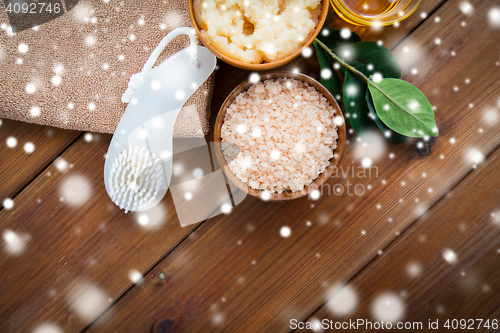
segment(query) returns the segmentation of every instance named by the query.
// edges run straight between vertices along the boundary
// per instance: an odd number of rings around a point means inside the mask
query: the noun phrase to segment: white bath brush
[[[156,197],[164,180],[163,169],[161,161],[158,157],[144,146],[143,147],[138,146],[126,148],[115,158],[115,162],[112,165],[109,177],[110,186],[109,193],[110,198],[121,208],[127,211],[133,211],[140,210]]]
[[[140,73],[132,75],[127,89],[122,97],[122,102],[129,103],[113,135],[106,157],[104,171],[104,179],[106,190],[113,202],[126,212],[145,210],[159,203],[166,193],[170,182],[172,171],[172,156],[173,130],[177,116],[183,105],[211,74],[216,67],[216,58],[207,48],[199,47],[195,30],[188,28],[177,28],[165,37],[151,55]],[[191,46],[176,53],[156,67],[152,68],[158,57],[169,42],[181,34],[187,34],[191,41]]]

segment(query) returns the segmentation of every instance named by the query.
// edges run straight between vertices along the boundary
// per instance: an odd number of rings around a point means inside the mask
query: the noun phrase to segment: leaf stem
[[[403,110],[411,116],[416,120],[421,123],[425,126],[432,130],[432,128],[426,124],[421,120],[403,107],[374,82],[364,74],[360,71],[346,62],[335,54],[332,50],[317,38],[316,37],[315,42],[320,46],[331,56],[338,62],[343,66],[361,78],[370,85],[375,88],[395,105]]]

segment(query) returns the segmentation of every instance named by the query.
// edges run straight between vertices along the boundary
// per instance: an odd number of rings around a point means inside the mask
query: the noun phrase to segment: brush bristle
[[[116,157],[111,168],[109,179],[110,187],[110,197],[114,203],[126,212],[140,210],[154,200],[162,184],[164,179],[161,161],[157,155],[146,147],[135,146],[127,148]]]

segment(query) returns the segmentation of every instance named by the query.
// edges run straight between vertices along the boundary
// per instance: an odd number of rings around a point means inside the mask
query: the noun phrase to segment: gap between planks
[[[74,144],[78,141],[79,138],[81,138],[82,134],[81,135],[76,138],[78,139],[73,140],[70,144],[65,147],[63,151],[52,159],[47,160],[48,162],[38,173],[38,175],[35,175],[32,179],[31,178],[27,184],[31,183],[31,182],[41,174],[42,174],[45,169],[49,166],[51,162],[61,155]],[[168,256],[168,254],[172,252],[173,249],[175,249],[185,238],[177,244],[172,250],[168,252],[164,257]],[[25,185],[17,192],[16,196],[22,191],[26,188],[27,185]],[[150,272],[157,265],[159,261],[157,263],[152,265],[152,267],[146,274]]]
[[[455,185],[452,185],[452,189],[457,184],[463,179],[464,179],[465,176],[466,178],[467,173],[466,173],[460,177],[459,178],[455,180],[454,179],[452,180],[453,182],[451,183]],[[441,200],[446,193],[442,193],[444,194],[440,196],[437,200]],[[496,143],[494,147],[498,147],[498,146]],[[409,222],[412,223],[414,222]],[[406,228],[405,230],[407,230]],[[177,246],[179,246],[178,244]]]
[[[190,235],[195,233],[201,226],[206,220],[199,223],[194,230],[192,230],[180,241],[160,259],[155,263],[151,267],[148,271],[144,273],[144,276],[147,276],[153,272],[157,268],[158,264],[164,260],[188,239]],[[135,284],[131,284],[131,286],[124,291],[119,297],[114,300],[112,304],[97,318],[92,322],[85,326],[85,328],[80,332],[87,332],[87,330],[91,328],[93,324],[101,318],[105,316],[110,309],[125,296],[128,292],[137,287]],[[405,36],[394,45],[391,49],[394,49],[409,36],[411,35],[411,33],[420,27],[432,14],[436,10],[442,6],[448,0],[444,0],[440,2],[440,3],[425,20],[423,20],[415,26],[415,27],[405,34]],[[212,125],[210,131],[207,137],[209,137],[212,133]],[[411,227],[411,225],[403,231],[403,233]],[[211,122],[216,117],[213,114]],[[233,195],[231,195],[230,198],[233,203]],[[293,63],[286,66],[293,67]],[[365,266],[367,266],[373,261],[371,261]],[[218,110],[218,108],[211,108],[214,109]],[[445,196],[445,193],[441,198]],[[360,271],[365,268],[363,267]],[[457,183],[455,186],[459,184]],[[395,239],[393,242],[397,240]],[[375,256],[373,260],[376,258]]]
[[[448,198],[447,196],[463,184],[475,181],[478,171],[477,169],[472,169],[447,193],[442,196],[429,208],[428,212],[421,217],[416,219],[412,222],[401,232],[401,236],[406,235],[413,232],[422,222],[427,220],[431,216],[433,212],[445,203]],[[358,280],[362,274],[367,274],[370,267],[374,267],[377,263],[383,260],[387,256],[389,251],[395,248],[399,245],[403,243],[403,240],[399,238],[395,238],[382,249],[382,255],[376,255],[360,269],[349,279],[345,283],[345,285],[349,285],[354,281]],[[489,166],[488,162],[495,158],[500,160],[500,147],[498,147],[485,158],[485,160],[479,168],[485,168]],[[307,322],[314,318],[320,310],[324,310],[328,302],[328,298],[305,318],[300,321]],[[303,330],[296,329],[291,332],[298,332]],[[491,312],[500,311],[500,307]]]
[[[345,283],[345,285],[353,286],[354,290],[358,290],[368,298],[367,291],[376,288],[377,284],[384,284],[383,290],[400,290],[401,284],[397,277],[392,280],[389,288],[386,282],[381,282],[381,280],[374,281],[373,278],[379,274],[382,267],[388,267],[391,273],[395,271],[396,265],[399,261],[414,262],[415,260],[418,262],[420,258],[394,258],[395,253],[400,253],[407,254],[412,251],[404,248],[412,244],[407,240],[426,233],[426,228],[442,215],[442,212],[450,211],[450,204],[456,205],[457,201],[461,202],[466,197],[472,195],[474,204],[481,201],[477,195],[483,192],[483,188],[477,187],[484,183],[497,191],[497,195],[493,194],[494,198],[498,198],[498,192],[497,187],[499,180],[498,176],[494,181],[493,186],[487,177],[497,169],[500,164],[500,148],[497,148],[481,166],[473,172],[469,173],[465,179],[450,193],[441,199],[438,203],[416,222],[412,224],[405,236],[392,242],[389,246],[385,247],[382,255],[378,256],[367,265],[354,276]],[[498,237],[496,242],[494,238],[499,236],[498,232],[494,233],[498,226],[491,223],[490,212],[498,208],[497,203],[495,199],[491,199],[486,203],[486,207],[481,206],[482,214],[482,218],[478,217],[471,220],[469,211],[466,208],[459,216],[454,216],[453,222],[448,223],[454,227],[460,227],[460,223],[464,223],[464,229],[467,222],[475,224],[467,229],[467,234],[464,235],[465,231],[462,231],[463,239],[457,240],[454,248],[448,244],[435,241],[428,246],[439,255],[442,248],[450,248],[458,252],[463,252],[460,262],[464,265],[459,266],[452,263],[440,263],[439,260],[432,261],[431,264],[445,267],[441,269],[440,278],[438,282],[441,284],[446,281],[447,285],[438,289],[445,292],[460,282],[456,281],[464,274],[457,274],[459,270],[470,275],[471,272],[474,277],[474,273],[479,274],[477,270],[471,269],[476,266],[489,266],[484,263],[484,259],[499,258],[500,248],[498,248]],[[361,300],[359,305],[348,315],[334,317],[328,310],[328,299],[302,322],[310,322],[314,319],[322,320],[326,319],[341,322],[351,319],[355,320],[359,318],[374,321],[367,313],[367,300]],[[405,317],[403,321],[421,321],[428,318],[422,318],[422,314],[419,310],[430,316],[429,309],[430,304],[422,304],[422,301],[407,307],[413,309],[413,314],[418,317],[412,318]],[[496,307],[491,310],[483,317],[474,312],[471,318],[492,319],[492,314],[499,312],[500,307]],[[429,303],[440,304],[435,300],[440,298],[435,293],[427,296]],[[479,259],[473,260],[466,260],[475,257],[479,249],[482,254]],[[462,310],[461,318],[465,318],[469,310]],[[414,279],[408,279],[408,284],[413,282],[423,284],[425,282],[419,282]],[[414,286],[409,288],[411,293],[414,289],[421,290]],[[439,283],[435,283],[430,285],[431,290]],[[463,202],[466,207],[470,206],[470,202]],[[447,319],[457,319],[450,316],[449,310]],[[422,262],[422,272],[427,264]],[[438,311],[434,316],[443,317]],[[499,283],[497,278],[496,288],[498,291]],[[305,330],[296,329],[294,332],[301,332]],[[445,280],[448,275],[452,282]],[[419,277],[430,275],[421,273]],[[420,241],[414,239],[414,245]],[[485,246],[485,250],[477,246]],[[440,331],[445,331],[441,325]],[[416,310],[415,305],[420,305]],[[490,274],[490,276],[496,276],[496,274]],[[470,290],[469,294],[475,292]],[[464,293],[464,290],[457,291]],[[415,295],[422,298],[422,295]],[[472,242],[472,246],[467,245]],[[452,244],[456,241],[450,241]],[[429,318],[433,320],[437,318]]]

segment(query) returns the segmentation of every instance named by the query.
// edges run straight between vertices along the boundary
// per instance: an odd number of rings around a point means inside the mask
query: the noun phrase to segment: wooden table
[[[371,158],[379,173],[366,177],[350,174],[331,180],[329,184],[360,184],[365,191],[362,195],[324,194],[316,201],[305,198],[276,204],[248,197],[230,212],[184,228],[180,227],[170,193],[155,212],[155,228],[141,226],[136,214],[124,214],[110,200],[103,187],[102,170],[110,135],[81,133],[4,120],[0,128],[0,198],[13,198],[13,207],[0,210],[0,227],[3,235],[0,262],[0,332],[94,332],[282,332],[294,330],[293,321],[317,323],[325,318],[329,323],[356,321],[422,323],[425,332],[429,321],[439,320],[439,331],[453,331],[445,328],[446,319],[489,319],[489,328],[474,321],[474,331],[495,331],[492,319],[500,319],[500,63],[500,27],[495,27],[488,18],[490,8],[500,8],[500,1],[471,0],[475,12],[469,16],[460,11],[458,1],[424,1],[418,11],[398,26],[377,29],[349,27],[365,40],[380,40],[397,55],[403,69],[404,79],[418,86],[429,98],[435,109],[440,136],[426,143],[415,138],[402,145],[380,139],[366,145],[351,133],[342,168],[357,168],[365,157]],[[228,93],[250,73],[219,63],[212,106],[214,114]],[[318,77],[318,66],[313,57],[299,59],[288,66]],[[327,24],[338,29],[348,26],[331,12]],[[24,153],[23,147],[28,141],[36,145],[33,154]],[[280,236],[280,228],[288,226],[292,234],[286,238]],[[5,141],[14,136],[19,144],[9,149]]]

